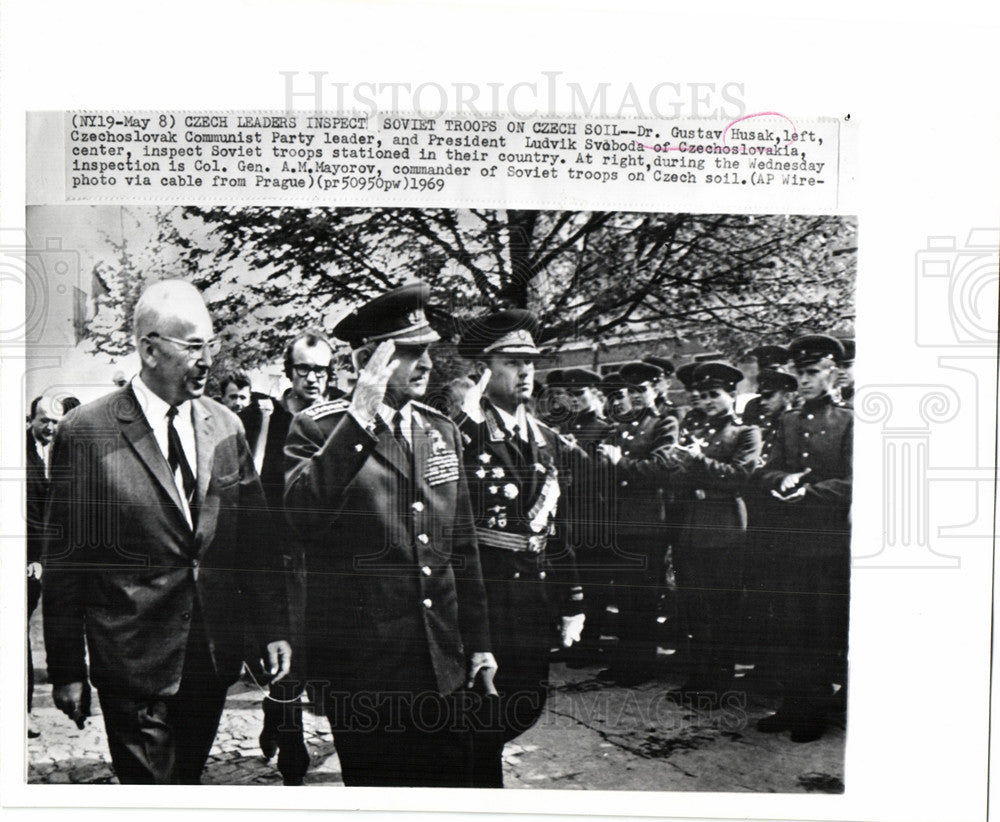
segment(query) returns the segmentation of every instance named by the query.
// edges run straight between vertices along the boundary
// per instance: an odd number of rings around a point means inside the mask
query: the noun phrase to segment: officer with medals
[[[659,594],[665,580],[665,567],[669,537],[665,486],[678,465],[669,453],[678,440],[678,423],[674,416],[661,416],[656,409],[654,383],[663,372],[658,368],[642,361],[622,365],[620,373],[605,377],[611,417],[617,425],[616,435],[599,449],[614,465],[609,508],[615,512],[611,562],[615,583],[613,595],[619,608],[619,641],[611,666],[599,674],[600,679],[628,686],[646,681],[656,675],[659,628],[656,617]]]
[[[287,438],[286,519],[305,545],[307,586],[306,632],[311,681],[324,680],[323,709],[329,719],[345,785],[471,787],[472,734],[465,718],[473,686],[490,695],[496,664],[491,653],[484,589],[468,487],[462,467],[462,441],[454,422],[418,400],[425,394],[432,366],[427,347],[439,339],[423,313],[430,287],[417,281],[380,296],[343,318],[333,333],[350,345],[359,374],[351,396],[312,406],[295,416]]]
[[[810,335],[795,340],[790,347],[798,378],[802,407],[785,413],[779,421],[767,465],[756,474],[757,493],[774,502],[768,510],[768,521],[755,529],[774,559],[775,577],[767,583],[775,620],[773,636],[781,657],[777,662],[785,694],[777,713],[759,720],[757,728],[765,734],[790,730],[792,742],[809,742],[823,736],[835,683],[845,687],[850,569],[850,511],[852,482],[853,411],[834,403],[837,364],[845,355],[840,341],[825,335]]]
[[[582,594],[562,512],[564,489],[574,470],[574,463],[587,458],[581,450],[534,417],[526,408],[534,385],[534,364],[541,353],[535,343],[539,323],[530,312],[516,308],[479,317],[469,323],[459,342],[459,351],[482,371],[476,388],[466,394],[465,415],[459,421],[484,577],[492,648],[500,668],[494,681],[501,697],[495,711],[477,727],[473,765],[475,784],[480,787],[502,787],[502,747],[536,723],[546,702],[550,653],[558,624],[564,648],[579,640],[584,621]]]
[[[672,551],[680,612],[691,638],[687,682],[670,694],[676,701],[707,709],[719,708],[722,697],[731,690],[735,661],[735,643],[739,628],[743,560],[747,519],[742,490],[759,462],[760,434],[756,427],[743,425],[734,414],[737,385],[743,378],[742,372],[725,362],[698,363],[692,374],[692,388],[697,390],[706,419],[700,438],[689,446],[674,449],[683,468],[672,476],[675,493],[684,500],[685,517]]]

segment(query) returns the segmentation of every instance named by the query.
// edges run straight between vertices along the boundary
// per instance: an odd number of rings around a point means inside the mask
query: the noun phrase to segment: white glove
[[[463,399],[462,410],[474,424],[479,424],[485,420],[482,410],[481,403],[481,399],[491,376],[491,370],[486,368],[474,387],[469,389],[466,393]]]
[[[572,646],[574,642],[580,642],[581,636],[585,621],[585,613],[580,613],[572,616],[565,616],[561,617],[561,631],[562,647],[567,648]]]

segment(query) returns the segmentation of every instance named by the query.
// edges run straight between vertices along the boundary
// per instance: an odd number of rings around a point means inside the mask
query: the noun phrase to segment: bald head
[[[135,308],[133,326],[142,365],[140,374],[144,383],[162,399],[173,406],[203,395],[208,372],[211,366],[213,333],[212,322],[199,291],[190,283],[180,280],[165,280],[150,286],[141,296]]]
[[[200,292],[190,282],[174,279],[157,282],[147,288],[140,297],[135,308],[133,320],[134,333],[137,341],[152,331],[163,335],[183,337],[193,326],[206,323],[210,326],[211,320]]]

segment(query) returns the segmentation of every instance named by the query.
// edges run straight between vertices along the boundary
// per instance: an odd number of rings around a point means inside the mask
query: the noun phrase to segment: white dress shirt
[[[168,412],[171,406],[151,390],[138,375],[133,380],[132,385],[141,409],[151,427],[156,441],[165,460],[169,463]],[[197,480],[197,456],[194,429],[192,421],[192,402],[187,401],[177,406],[178,412],[174,420],[174,426],[178,434],[185,456],[193,474]],[[193,525],[180,466],[174,471],[174,481],[182,504],[182,508],[189,525]]]
[[[524,404],[519,404],[514,415],[510,414],[495,404],[494,407],[508,431],[513,434],[516,428],[518,438],[526,442],[530,442],[530,435],[526,410]]]

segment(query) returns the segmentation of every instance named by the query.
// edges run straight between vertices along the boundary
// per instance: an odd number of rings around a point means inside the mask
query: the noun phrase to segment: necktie
[[[393,433],[396,440],[408,455],[410,452],[410,447],[408,442],[403,433],[401,424],[402,418],[402,413],[397,411],[394,417]]]
[[[195,478],[182,446],[179,435],[174,425],[174,419],[178,413],[178,409],[172,405],[167,412],[168,424],[167,428],[168,438],[168,464],[174,476],[179,468],[181,472],[182,481],[186,497],[190,506],[192,506],[195,490]],[[192,520],[195,516],[195,510],[191,507]]]

